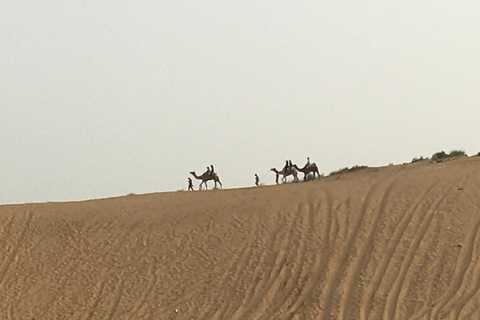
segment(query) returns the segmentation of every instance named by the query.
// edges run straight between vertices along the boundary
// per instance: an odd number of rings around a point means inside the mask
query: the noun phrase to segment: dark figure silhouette
[[[255,184],[258,188],[259,184],[259,178],[257,174],[255,174]]]
[[[189,177],[188,180],[188,191],[194,191],[192,179]]]
[[[213,165],[209,166],[211,167],[211,173],[212,175],[215,171],[214,170],[214,166]]]
[[[286,172],[288,170],[289,166],[289,162],[287,159],[284,167],[283,170],[283,172]]]

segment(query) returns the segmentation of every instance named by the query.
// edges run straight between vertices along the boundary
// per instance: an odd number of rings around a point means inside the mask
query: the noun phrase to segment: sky
[[[302,167],[309,156],[324,175],[343,167],[357,165],[379,166],[408,162],[414,157],[429,156],[438,151],[460,149],[471,155],[480,151],[480,2],[476,1],[312,1],[216,1],[126,1],[61,0],[38,1],[17,0],[0,3],[0,204],[79,200],[155,192],[186,190],[190,170],[200,173],[213,163],[225,188],[251,187],[258,173],[261,183],[274,184],[275,176],[270,167],[281,169],[288,158]]]

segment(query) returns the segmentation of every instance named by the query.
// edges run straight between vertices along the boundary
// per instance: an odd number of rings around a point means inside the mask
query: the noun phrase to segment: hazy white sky
[[[439,150],[463,149],[471,155],[480,151],[480,1],[474,1],[339,1],[91,1],[20,1],[0,3],[0,149],[0,203],[75,200],[139,193],[185,189],[189,171],[203,172],[207,165],[214,164],[226,189],[253,185],[255,172],[267,184],[274,183],[275,175],[268,170],[272,167],[281,168],[287,158],[302,166],[309,155],[326,174],[341,167],[356,165],[378,166],[409,161],[416,156],[429,156]]]

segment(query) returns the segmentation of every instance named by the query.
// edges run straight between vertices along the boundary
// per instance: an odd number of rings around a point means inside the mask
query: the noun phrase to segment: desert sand
[[[361,319],[480,319],[480,242],[478,238],[480,223],[480,157],[464,157],[440,163],[425,161],[409,164],[368,169],[327,177],[313,182],[240,189],[146,194],[80,202],[9,205],[0,206],[0,319],[83,319]]]

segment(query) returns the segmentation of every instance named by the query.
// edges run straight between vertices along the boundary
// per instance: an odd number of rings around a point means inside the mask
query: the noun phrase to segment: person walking
[[[188,191],[194,191],[192,179],[189,177],[188,180]]]
[[[259,184],[259,178],[257,174],[255,174],[255,184],[258,188]]]

